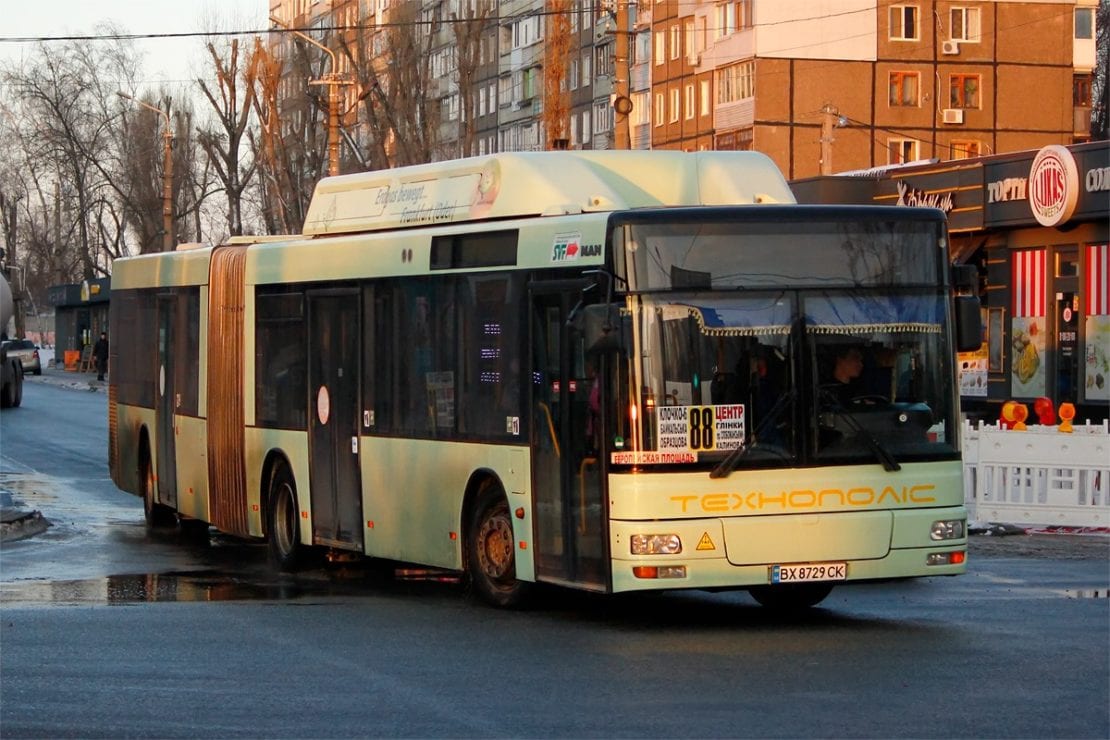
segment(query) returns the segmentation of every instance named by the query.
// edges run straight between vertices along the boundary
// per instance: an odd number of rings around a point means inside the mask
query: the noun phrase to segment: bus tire
[[[482,599],[494,606],[507,608],[519,606],[524,600],[531,584],[516,580],[515,559],[515,541],[508,503],[502,491],[496,486],[486,484],[478,495],[469,522],[467,541],[467,565],[470,585]]]
[[[148,449],[144,446],[140,459],[140,482],[144,506],[144,517],[149,528],[167,528],[176,526],[176,516],[172,509],[155,501],[155,486],[154,471]]]
[[[299,513],[295,481],[292,472],[286,463],[280,461],[274,467],[271,475],[267,503],[267,529],[270,560],[274,567],[283,572],[292,572],[301,568],[305,559],[305,547],[301,544],[300,535]]]
[[[778,611],[792,611],[804,609],[815,606],[825,599],[832,591],[833,585],[829,583],[803,583],[799,584],[783,584],[751,587],[749,591],[753,598],[764,607]]]

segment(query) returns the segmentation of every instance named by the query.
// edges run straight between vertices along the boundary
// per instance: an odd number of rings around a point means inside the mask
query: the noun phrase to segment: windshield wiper
[[[748,446],[742,444],[729,452],[727,456],[710,472],[710,479],[727,477],[733,471],[740,460],[751,450],[758,446],[758,441],[763,432],[782,415],[783,411],[788,408],[797,392],[792,388],[780,397],[764,417],[754,431],[752,436],[755,441],[752,445]]]
[[[863,438],[869,448],[880,461],[887,472],[893,472],[901,469],[900,463],[896,460],[890,451],[886,449],[872,433],[868,430],[849,412],[845,409],[836,395],[824,388],[819,388],[819,399],[828,404],[834,414],[844,421],[857,435]]]

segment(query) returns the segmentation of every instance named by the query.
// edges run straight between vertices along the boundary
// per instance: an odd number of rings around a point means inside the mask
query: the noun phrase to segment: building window
[[[951,144],[951,159],[967,159],[982,156],[982,143],[976,140],[953,140]]]
[[[729,2],[723,2],[716,5],[714,13],[715,27],[715,38],[722,38],[733,34],[743,28],[750,28],[752,24],[751,0],[741,0]]]
[[[734,32],[735,28],[735,5],[731,2],[725,2],[717,5],[715,9],[715,38],[721,38],[727,36]]]
[[[651,33],[646,31],[636,35],[634,42],[630,49],[632,53],[632,58],[630,62],[633,65],[650,62],[651,58]]]
[[[586,87],[590,85],[592,77],[591,66],[591,60],[590,51],[583,52],[581,59],[581,86]]]
[[[684,88],[684,116],[686,120],[690,120],[694,118],[695,114],[695,105],[694,84],[687,84]]]
[[[980,98],[979,94],[980,80],[979,75],[953,74],[950,77],[950,108],[969,109],[976,109],[980,107]]]
[[[894,107],[916,107],[919,103],[919,73],[913,72],[891,72],[889,76],[889,106]]]
[[[716,138],[715,145],[715,149],[719,151],[751,151],[754,147],[754,128],[749,128],[751,127],[720,134]]]
[[[613,75],[614,51],[614,45],[611,43],[606,43],[595,47],[595,55],[594,72],[598,78]]]
[[[911,139],[888,139],[888,164],[903,164],[918,159],[918,141]]]
[[[656,127],[662,126],[665,121],[664,97],[661,92],[655,94],[654,119],[654,123]]]
[[[1079,107],[1092,107],[1092,75],[1086,74],[1084,75],[1077,75],[1073,77],[1073,105]]]
[[[572,60],[571,59],[568,77],[571,90],[577,90],[579,86],[579,82],[580,68],[579,61],[577,58]]]
[[[950,38],[964,42],[973,42],[977,43],[981,40],[980,23],[980,10],[977,8],[955,7],[950,10]]]
[[[631,121],[632,125],[645,125],[650,123],[650,101],[648,92],[644,91],[632,93],[632,98],[633,106],[631,114]]]
[[[664,31],[657,31],[655,34],[655,44],[654,53],[655,65],[658,66],[664,64],[666,59],[666,37]]]
[[[602,102],[594,104],[594,130],[596,134],[601,134],[609,132],[612,128],[613,109],[607,100]]]
[[[894,40],[918,40],[918,7],[909,5],[892,5],[890,9],[890,26],[889,39]]]
[[[669,91],[669,104],[670,108],[669,115],[669,122],[673,123],[678,121],[680,116],[680,103],[679,90],[676,86]]]
[[[670,60],[676,60],[679,58],[681,51],[681,27],[676,23],[670,27]]]
[[[1078,40],[1092,40],[1094,37],[1094,8],[1089,7],[1075,8],[1074,38]]]
[[[710,104],[710,88],[709,81],[704,79],[699,82],[699,89],[700,107],[699,114],[703,116],[707,116],[711,113]]]
[[[716,71],[717,95],[717,104],[721,104],[733,102],[748,98],[754,97],[754,75],[755,65],[754,61],[746,61]]]

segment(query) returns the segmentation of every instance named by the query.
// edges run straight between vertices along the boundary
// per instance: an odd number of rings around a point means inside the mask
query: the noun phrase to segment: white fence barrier
[[[1007,430],[995,425],[974,426],[965,422],[962,428],[965,494],[969,521],[1011,524],[1103,528],[1110,526],[1110,428],[1107,423],[1075,425],[1073,433],[1062,433],[1054,426],[1030,426],[1025,431]]]

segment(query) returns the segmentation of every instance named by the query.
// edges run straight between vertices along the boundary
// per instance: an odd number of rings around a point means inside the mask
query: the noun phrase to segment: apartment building
[[[790,179],[922,161],[957,159],[1081,142],[1088,137],[1092,73],[1095,67],[1095,0],[829,0],[819,4],[798,0],[569,0],[556,5],[571,16],[567,58],[552,64],[546,48],[554,2],[534,0],[270,0],[271,14],[303,28],[360,25],[364,41],[359,47],[379,66],[392,63],[386,18],[403,7],[416,18],[430,58],[427,115],[436,121],[435,145],[428,157],[438,159],[497,151],[541,149],[549,145],[544,123],[545,70],[562,75],[559,84],[569,97],[566,145],[574,149],[614,147],[614,127],[627,124],[632,148],[685,149],[755,149],[770,155]],[[373,128],[349,116],[344,122],[356,144],[372,143]],[[627,58],[617,59],[615,40],[622,33],[630,40]],[[459,43],[466,36],[476,37],[477,62]],[[325,44],[334,45],[339,34],[320,30]],[[626,114],[613,112],[623,89]],[[459,24],[468,17],[474,25],[460,37]],[[360,93],[352,88],[344,93],[354,102]]]
[[[730,2],[663,0],[653,3],[654,63],[653,94],[667,121],[653,125],[665,132],[653,142],[701,148],[703,126],[695,126],[696,141],[683,128],[676,137],[671,129],[677,121],[699,121],[701,101],[696,92],[704,75],[712,74],[712,149],[757,149],[771,155],[790,179],[923,160],[948,160],[1087,140],[1090,114],[1090,83],[1095,61],[1095,0],[922,0],[842,0],[818,4],[796,0],[741,0]],[[686,90],[692,82],[696,94],[676,94],[674,89]]]

